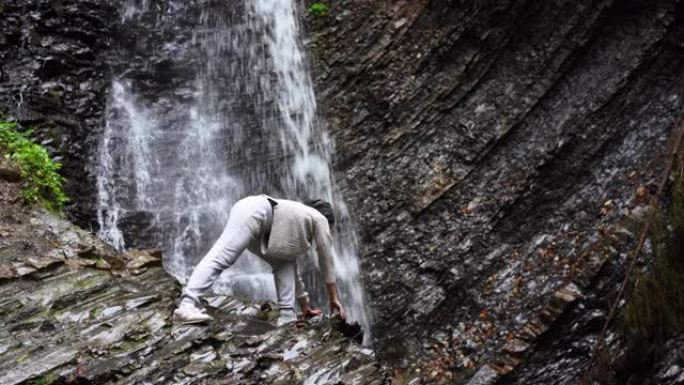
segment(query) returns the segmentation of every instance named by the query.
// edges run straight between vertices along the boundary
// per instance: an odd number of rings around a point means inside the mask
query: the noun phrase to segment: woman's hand
[[[304,318],[306,319],[321,315],[322,313],[321,309],[312,308],[308,305],[304,305],[306,306],[302,306],[302,310]]]
[[[328,292],[329,298],[329,302],[332,315],[338,314],[342,320],[346,320],[346,313],[339,299],[336,283],[332,282],[326,284]]]
[[[331,300],[330,302],[330,306],[332,315],[336,314],[335,313],[339,314],[340,318],[343,320],[347,319],[346,318],[346,314],[344,309],[340,301],[336,299],[337,300]]]

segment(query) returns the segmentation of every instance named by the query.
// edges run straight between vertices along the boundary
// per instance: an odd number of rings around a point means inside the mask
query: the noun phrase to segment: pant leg
[[[292,261],[275,261],[270,264],[273,268],[274,277],[279,307],[281,309],[290,309],[294,310],[295,306],[295,296],[296,262]]]
[[[309,298],[308,294],[305,290],[305,285],[300,273],[298,264],[295,264],[295,276],[296,274],[295,283],[295,295],[297,300],[300,304],[303,302],[309,305]]]
[[[250,197],[237,202],[231,210],[228,222],[219,238],[195,268],[182,294],[182,301],[191,301],[198,305],[200,297],[209,290],[220,274],[234,263],[247,247],[252,240],[261,236],[262,224],[264,217],[262,202]]]

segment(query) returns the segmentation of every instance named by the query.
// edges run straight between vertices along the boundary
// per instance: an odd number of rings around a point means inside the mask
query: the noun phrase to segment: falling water
[[[279,132],[284,154],[295,154],[288,170],[282,174],[287,192],[310,197],[322,197],[335,204],[335,209],[342,219],[338,227],[336,247],[338,274],[345,304],[351,319],[360,321],[369,332],[370,322],[365,305],[364,294],[359,281],[360,275],[357,252],[358,242],[353,225],[349,219],[349,213],[337,188],[330,169],[332,148],[330,140],[320,129],[316,119],[316,102],[304,52],[300,46],[294,0],[253,0],[253,13],[257,18],[257,29],[265,30],[269,56],[277,76],[277,85],[271,90],[275,95],[282,120],[271,121],[274,131]],[[307,261],[316,261],[314,257]]]
[[[359,321],[369,331],[370,322],[360,282],[356,234],[330,168],[332,143],[319,127],[314,93],[305,55],[299,39],[294,0],[247,0],[243,3],[203,1],[199,12],[186,2],[169,1],[162,5],[130,0],[122,10],[123,40],[135,40],[137,45],[131,48],[122,42],[121,54],[136,59],[114,71],[120,75],[112,82],[106,124],[101,138],[97,173],[99,235],[118,248],[130,246],[159,246],[165,250],[165,268],[182,281],[186,280],[193,267],[220,233],[233,203],[245,195],[264,193],[289,199],[322,198],[332,201],[339,219],[334,230],[338,282],[343,302],[351,319]],[[255,256],[247,255],[226,271],[215,288],[260,299],[274,298],[275,292],[269,267]],[[316,258],[307,255],[299,264],[316,305],[324,304],[325,295],[316,270]],[[138,27],[153,19],[153,32]],[[188,37],[179,32],[181,28],[190,29]]]

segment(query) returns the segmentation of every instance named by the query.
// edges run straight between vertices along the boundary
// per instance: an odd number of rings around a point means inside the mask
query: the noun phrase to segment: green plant
[[[21,193],[23,198],[28,204],[39,203],[43,205],[51,211],[60,212],[64,204],[69,200],[63,190],[62,184],[65,180],[58,172],[61,167],[60,163],[52,161],[46,149],[29,139],[29,132],[19,132],[15,123],[0,121],[0,149],[4,154],[4,156],[18,167],[24,181],[24,185]]]
[[[314,2],[309,5],[308,10],[311,15],[319,17],[327,15],[329,11],[329,7],[326,3],[316,1],[318,2]]]

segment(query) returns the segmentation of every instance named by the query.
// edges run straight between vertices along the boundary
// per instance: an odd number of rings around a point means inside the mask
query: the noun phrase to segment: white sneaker
[[[279,317],[277,321],[277,325],[278,327],[286,325],[294,322],[297,321],[297,316],[294,310],[292,309],[280,309],[280,313]]]
[[[183,303],[173,312],[173,320],[182,324],[190,324],[201,323],[209,321],[213,319],[213,317],[205,313],[205,309],[200,309],[191,304]]]

